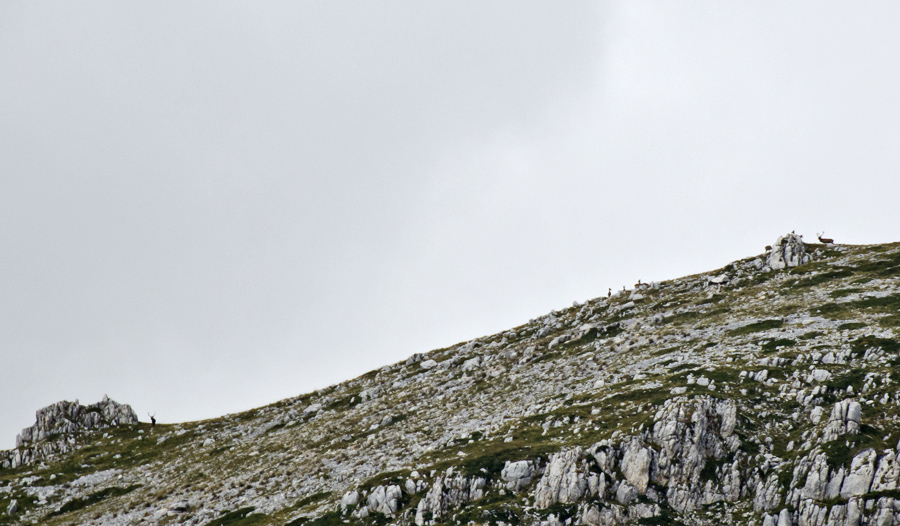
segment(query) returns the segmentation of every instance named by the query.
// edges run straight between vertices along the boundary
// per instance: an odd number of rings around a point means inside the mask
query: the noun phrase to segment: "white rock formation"
[[[551,456],[544,473],[535,490],[535,506],[539,508],[546,508],[557,503],[575,503],[584,495],[588,488],[587,475],[581,460],[582,451],[579,447],[571,450],[558,453]]]
[[[845,399],[835,404],[830,417],[823,432],[822,439],[823,442],[830,442],[845,434],[857,434],[860,428],[861,412],[861,405],[857,402],[850,399]]]
[[[778,238],[772,246],[767,255],[766,264],[770,269],[777,270],[791,267],[795,267],[810,262],[812,258],[806,251],[805,245],[800,235],[790,233]]]
[[[534,472],[533,462],[524,460],[515,462],[506,462],[501,474],[501,479],[506,482],[506,489],[516,492],[520,491],[531,483]]]

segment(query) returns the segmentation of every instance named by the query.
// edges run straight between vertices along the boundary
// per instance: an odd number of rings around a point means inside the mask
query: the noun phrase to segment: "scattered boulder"
[[[806,247],[801,235],[790,233],[783,236],[779,237],[769,250],[766,259],[766,265],[773,270],[777,270],[802,265],[811,261],[813,256],[806,253]]]
[[[465,361],[462,365],[462,370],[467,371],[476,369],[480,366],[482,361],[480,357],[475,357]]]
[[[323,405],[320,403],[314,403],[307,406],[303,411],[301,416],[305,417],[316,414],[323,409]]]
[[[517,492],[526,487],[532,480],[534,473],[533,462],[523,460],[515,462],[506,462],[501,474],[501,479],[506,482],[506,488],[512,491]]]
[[[370,512],[379,513],[388,516],[392,516],[398,511],[399,507],[398,503],[402,495],[401,487],[394,485],[384,486],[380,485],[372,490],[367,499],[368,508]]]
[[[430,360],[421,361],[420,366],[422,369],[429,370],[437,366],[438,364],[435,360],[429,359]]]
[[[359,503],[360,496],[358,491],[354,490],[345,493],[342,497],[340,505],[343,512],[349,507],[354,506]]]

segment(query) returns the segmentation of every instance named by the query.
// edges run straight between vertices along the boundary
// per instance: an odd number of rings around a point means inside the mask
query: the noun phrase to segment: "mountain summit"
[[[38,411],[36,424],[23,432],[15,450],[0,452],[0,524],[142,524],[323,526],[344,524],[401,525],[478,524],[505,525],[631,525],[900,526],[900,243],[859,247],[805,243],[799,235],[787,234],[762,253],[711,272],[646,284],[550,313],[509,330],[407,359],[334,386],[239,414],[174,425],[138,423],[130,407],[107,400],[88,407],[65,401]]]

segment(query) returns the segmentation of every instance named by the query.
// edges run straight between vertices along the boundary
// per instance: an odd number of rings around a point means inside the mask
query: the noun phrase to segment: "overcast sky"
[[[93,403],[105,394],[165,423],[201,419],[255,407],[342,381],[410,355],[511,328],[536,316],[634,283],[703,272],[760,252],[779,235],[795,229],[810,239],[820,230],[843,243],[900,241],[900,67],[900,10],[896,3],[748,2],[327,2],[2,2],[0,8],[0,449],[14,446],[15,433],[34,422],[34,410],[62,399]]]

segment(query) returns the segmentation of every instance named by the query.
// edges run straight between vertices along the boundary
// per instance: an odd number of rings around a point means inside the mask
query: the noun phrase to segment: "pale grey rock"
[[[359,492],[355,490],[345,492],[342,497],[340,505],[342,511],[347,509],[349,507],[358,504],[360,497]]]
[[[709,277],[707,277],[707,282],[711,285],[722,285],[728,283],[730,277],[726,274],[720,274],[720,275]]]
[[[792,233],[779,237],[773,244],[767,255],[766,264],[770,269],[777,270],[798,266],[810,262],[812,259],[811,255],[806,253],[806,247],[800,236]]]
[[[616,500],[621,504],[626,506],[636,501],[639,495],[637,489],[626,481],[621,482],[616,490]]]
[[[841,498],[848,498],[854,496],[859,496],[868,492],[874,476],[874,463],[877,457],[874,449],[867,449],[856,455],[851,462],[850,468],[841,487],[840,494]]]
[[[778,517],[777,526],[792,526],[792,516],[791,512],[787,509],[782,509]]]
[[[857,402],[850,399],[846,399],[836,403],[833,409],[822,435],[822,442],[830,442],[845,434],[857,434],[860,428],[861,412],[861,405]]]
[[[582,452],[580,448],[562,452],[552,455],[535,490],[535,506],[540,509],[546,508],[557,503],[567,504],[577,502],[585,493],[588,487],[587,482],[586,469],[579,469],[580,459]]]
[[[438,363],[434,360],[430,359],[424,361],[420,363],[420,367],[423,369],[428,370],[437,367]]]
[[[17,499],[12,499],[9,505],[6,510],[6,514],[12,516],[10,515],[14,515],[19,512],[18,511],[18,503]]]
[[[582,517],[582,523],[588,526],[600,526],[603,524],[601,521],[599,508],[596,505],[588,507],[581,515]]]
[[[302,415],[304,417],[315,414],[323,409],[323,405],[320,403],[313,403],[308,406],[303,410]]]
[[[413,494],[417,493],[418,488],[416,482],[412,479],[407,479],[404,484],[404,488],[407,494]]]
[[[582,514],[582,522],[587,525],[592,526],[618,526],[626,523],[629,519],[623,507],[615,504],[608,504],[601,508],[595,505],[586,508]]]
[[[846,475],[846,471],[842,466],[832,473],[832,475],[825,489],[825,499],[829,499],[829,500],[838,498]]]
[[[524,460],[515,462],[506,462],[501,474],[501,479],[506,482],[506,489],[516,492],[520,491],[531,483],[534,473],[533,462]]]
[[[396,485],[383,486],[379,485],[372,490],[367,499],[367,506],[370,511],[374,513],[379,513],[388,516],[392,516],[399,510],[398,502],[402,496],[401,488]]]
[[[651,481],[667,488],[666,496],[670,506],[679,511],[692,510],[702,505],[705,497],[724,493],[721,488],[707,493],[701,486],[701,473],[707,461],[721,459],[727,454],[738,450],[740,443],[734,432],[736,424],[736,403],[732,400],[718,400],[705,396],[689,400],[681,397],[667,400],[655,416],[655,423],[649,439],[660,448],[651,467]],[[728,479],[739,486],[739,475],[735,474]],[[733,495],[735,489],[728,487],[728,493]]]
[[[25,429],[17,436],[16,447],[22,447],[45,440],[54,435],[70,435],[80,431],[138,423],[137,415],[128,404],[120,404],[104,396],[100,402],[87,406],[83,406],[77,402],[61,401],[36,411],[36,421],[34,425]]]
[[[818,383],[824,382],[830,379],[832,375],[828,370],[815,368],[811,371],[807,379],[807,383],[820,382]]]
[[[825,521],[828,510],[828,506],[821,506],[811,499],[801,500],[798,510],[795,512],[796,526],[825,526]]]
[[[430,514],[437,521],[451,510],[467,502],[479,499],[483,496],[486,480],[481,477],[468,478],[454,472],[450,467],[445,474],[436,478],[434,483],[424,497],[420,500],[416,510],[415,523],[419,526],[423,526],[426,521],[426,515]]]
[[[645,495],[650,477],[650,468],[652,456],[649,450],[641,445],[639,441],[636,439],[630,442],[626,448],[621,463],[621,469],[625,478],[637,491],[641,495]]]
[[[827,463],[827,457],[823,454],[817,454],[814,459],[807,475],[806,482],[801,492],[802,498],[820,500],[824,498],[826,489],[828,482],[829,467]]]
[[[782,489],[777,473],[772,472],[765,480],[761,480],[756,484],[755,497],[753,502],[755,511],[770,511],[775,509],[780,506],[782,497],[781,493]],[[733,498],[730,500],[738,500]]]
[[[416,353],[412,355],[405,361],[405,365],[410,365],[421,362],[422,361],[426,359],[424,354],[420,353]]]
[[[617,464],[616,459],[616,453],[614,449],[608,446],[599,444],[595,444],[591,449],[593,457],[598,467],[606,474],[611,476],[615,473]]]
[[[823,526],[847,526],[847,506],[839,504],[831,507],[827,517],[827,522],[823,522]]]
[[[364,390],[359,393],[360,399],[363,401],[368,401],[373,400],[377,398],[382,394],[384,390],[382,386],[376,386]]]
[[[815,406],[810,413],[810,421],[815,425],[819,424],[824,414],[824,408],[820,406]]]
[[[465,361],[462,366],[462,371],[468,371],[476,369],[480,366],[482,361],[480,357],[475,357]]]
[[[561,335],[554,338],[548,345],[548,349],[552,349],[570,340],[572,336],[566,335]]]
[[[872,483],[870,491],[874,492],[891,491],[897,489],[898,481],[900,478],[900,464],[893,449],[887,449],[879,459],[877,468]]]

